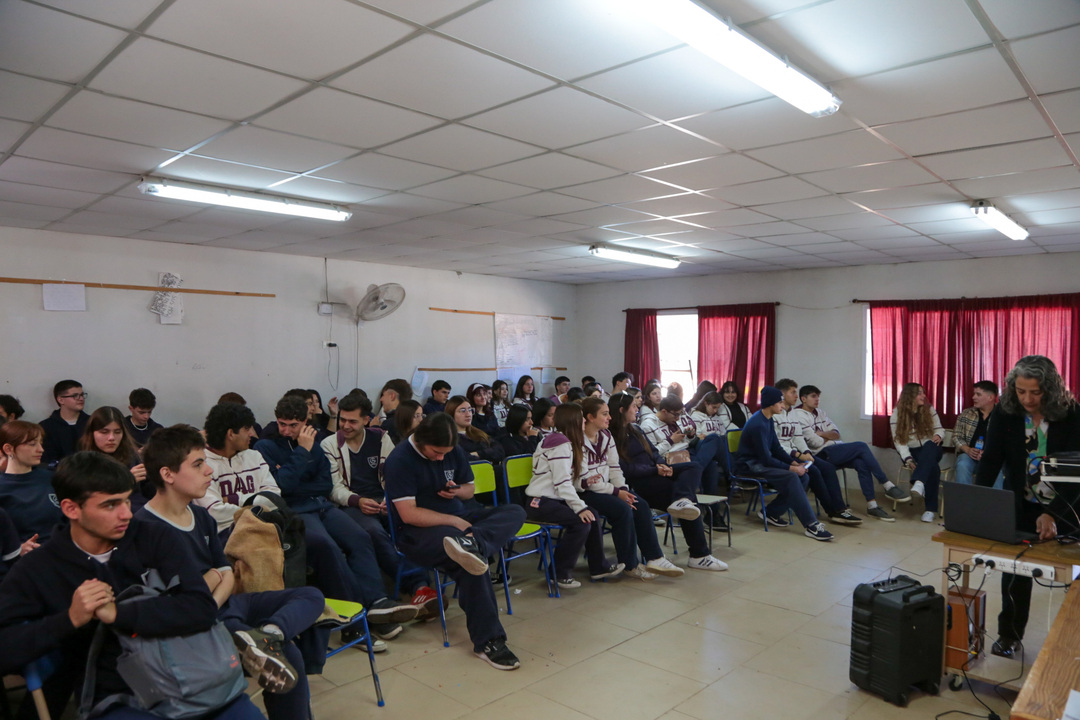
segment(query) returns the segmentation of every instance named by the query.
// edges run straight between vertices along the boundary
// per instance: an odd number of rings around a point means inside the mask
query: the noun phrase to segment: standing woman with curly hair
[[[1038,532],[1040,540],[1050,540],[1058,535],[1058,522],[1063,526],[1063,533],[1068,534],[1080,529],[1080,488],[1071,483],[1055,483],[1053,498],[1042,498],[1039,482],[1040,466],[1044,458],[1060,453],[1080,451],[1080,407],[1051,360],[1044,356],[1027,356],[1020,359],[1008,374],[998,410],[991,415],[983,458],[979,462],[975,482],[979,485],[992,487],[999,472],[1004,469],[1005,488],[1013,491],[1016,501],[1018,529]],[[1020,648],[1029,614],[1032,578],[1002,574],[1002,609],[998,619],[998,639],[990,650],[995,655],[1010,657]]]
[[[890,418],[890,428],[894,443],[903,463],[911,472],[911,493],[924,498],[924,511],[921,517],[922,522],[933,522],[938,505],[938,492],[940,480],[940,461],[943,454],[941,446],[945,432],[937,412],[928,402],[924,387],[917,383],[907,383],[902,390],[898,403]]]

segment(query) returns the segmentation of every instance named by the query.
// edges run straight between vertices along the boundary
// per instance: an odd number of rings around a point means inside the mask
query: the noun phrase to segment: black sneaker
[[[599,573],[590,575],[590,581],[602,581],[606,579],[616,577],[622,574],[625,569],[625,564],[619,563],[614,565],[610,565]]]
[[[1001,657],[1007,658],[1011,658],[1022,650],[1022,641],[1012,641],[999,639],[993,643],[991,650],[991,654]]]
[[[383,598],[374,602],[367,609],[369,624],[375,623],[392,624],[407,622],[416,618],[420,608],[407,602],[394,601],[388,598]]]
[[[757,515],[759,519],[762,519],[768,522],[768,524],[778,527],[786,527],[790,524],[787,520],[780,518],[776,518],[763,511],[759,511]]]
[[[458,564],[470,574],[478,576],[488,572],[488,560],[480,551],[474,538],[467,536],[456,537],[448,536],[443,539],[444,549],[449,558]]]
[[[858,525],[862,524],[863,520],[846,509],[842,511],[842,512],[830,515],[829,518],[830,522],[838,524],[849,525]]]
[[[369,623],[369,628],[372,634],[377,638],[381,640],[390,640],[395,638],[403,632],[403,625],[395,623]]]
[[[828,532],[823,523],[819,522],[805,528],[804,534],[812,539],[823,541],[828,541],[832,540],[834,536],[829,532]]]
[[[232,633],[232,637],[239,653],[243,667],[267,692],[275,694],[287,693],[295,687],[298,677],[297,673],[285,657],[281,649],[282,637],[255,629],[248,629]]]
[[[886,522],[894,522],[895,518],[889,513],[879,506],[867,509],[867,514],[870,516]]]
[[[493,667],[500,670],[513,670],[520,667],[520,661],[508,648],[504,640],[492,640],[483,647],[482,651],[474,651],[474,654],[487,662]]]

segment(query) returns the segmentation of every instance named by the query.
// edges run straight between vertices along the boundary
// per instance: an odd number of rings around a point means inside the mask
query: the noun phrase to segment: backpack
[[[245,506],[250,505],[254,516],[276,527],[284,556],[283,580],[285,588],[306,587],[308,570],[304,522],[285,502],[280,495],[266,490],[247,498]]]
[[[109,627],[104,622],[97,625],[89,651],[79,709],[79,720],[96,717],[117,705],[133,707],[163,718],[178,719],[202,717],[224,707],[245,692],[248,685],[231,635],[219,620],[209,630],[185,636],[153,638],[116,632],[122,651],[117,661],[118,673],[134,694],[116,694],[108,696],[98,703],[93,704],[97,661]],[[153,568],[142,575],[143,584],[130,586],[116,597],[117,605],[143,601],[169,593],[179,582],[175,577],[167,586]]]

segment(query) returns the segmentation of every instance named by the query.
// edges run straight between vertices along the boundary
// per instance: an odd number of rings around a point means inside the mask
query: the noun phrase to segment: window
[[[698,353],[698,316],[696,312],[689,313],[681,312],[667,313],[657,312],[657,331],[660,355],[661,383],[666,387],[676,381],[687,391],[692,394],[698,383],[697,363]],[[637,381],[643,385],[648,382],[649,378],[642,378]]]

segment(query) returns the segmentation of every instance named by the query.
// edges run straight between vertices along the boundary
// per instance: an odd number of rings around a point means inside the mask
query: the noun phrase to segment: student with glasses
[[[489,435],[472,424],[474,410],[464,396],[458,395],[448,399],[445,408],[445,412],[452,417],[459,434],[458,443],[471,459],[487,460],[496,465],[502,462],[506,455],[501,445],[495,442]]]
[[[43,464],[53,467],[63,458],[76,452],[78,440],[83,434],[89,415],[83,411],[87,395],[79,381],[69,379],[60,381],[54,386],[53,395],[58,408],[52,415],[39,423],[45,432]]]

